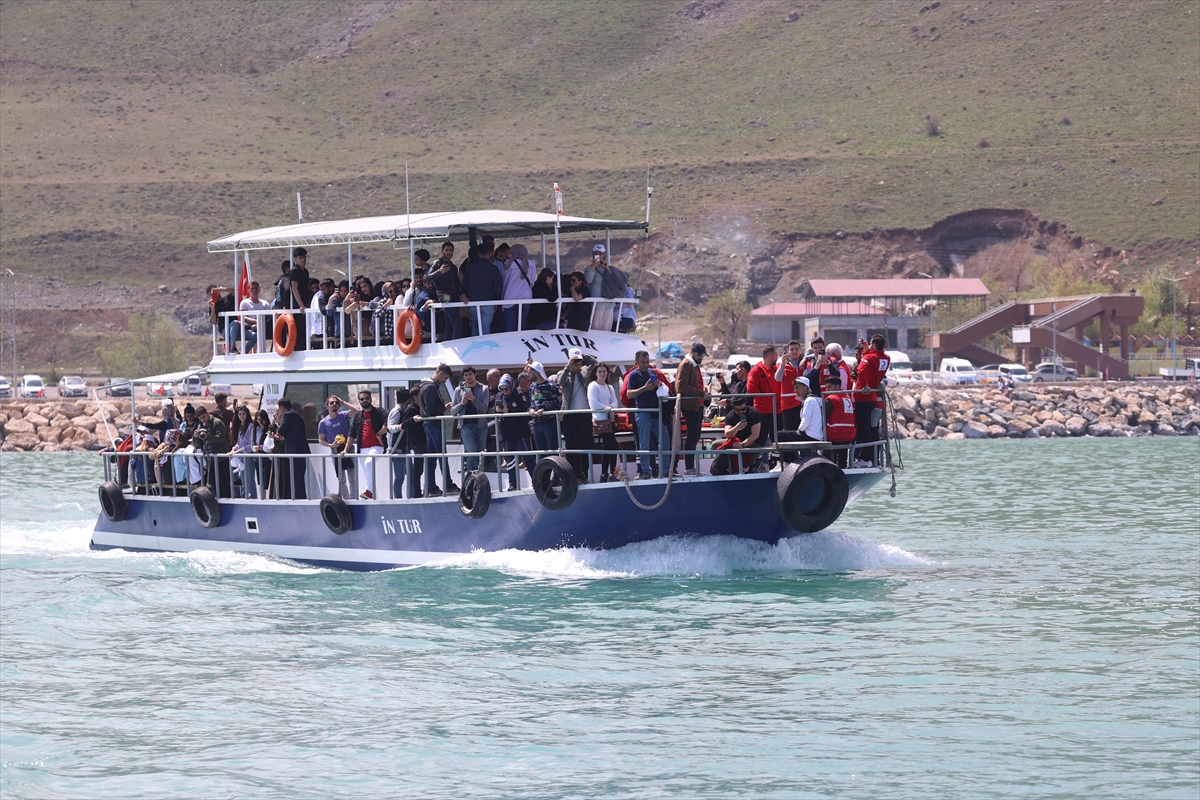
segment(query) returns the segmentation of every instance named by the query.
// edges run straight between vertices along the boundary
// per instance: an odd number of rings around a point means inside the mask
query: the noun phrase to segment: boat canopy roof
[[[363,242],[396,242],[431,239],[466,240],[472,227],[479,236],[489,233],[498,238],[517,238],[554,234],[557,221],[559,234],[625,230],[640,231],[647,229],[646,222],[586,218],[527,211],[495,210],[477,210],[386,216],[304,223],[247,231],[208,241],[208,252],[330,245]]]

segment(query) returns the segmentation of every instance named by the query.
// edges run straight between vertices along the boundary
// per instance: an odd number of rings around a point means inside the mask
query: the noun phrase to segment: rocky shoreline
[[[1079,383],[1017,388],[1007,394],[996,388],[973,386],[951,387],[902,386],[890,389],[898,426],[891,434],[898,439],[943,439],[1107,437],[1200,435],[1200,388],[1194,383]],[[102,412],[91,401],[15,400],[0,403],[0,452],[96,451],[108,446],[105,417],[114,436],[123,437],[129,433],[131,421],[129,401],[101,401]],[[138,418],[159,419],[160,403],[138,402]]]
[[[892,435],[900,439],[943,439],[1107,437],[1200,435],[1200,391],[1194,383],[1075,382],[1045,386],[1024,385],[1005,393],[994,387],[971,386],[951,387],[903,386],[889,389],[899,425]]]
[[[0,403],[0,451],[35,451],[39,452],[100,450],[110,445],[105,426],[105,417],[113,435],[122,437],[128,434],[131,424],[131,409],[129,401],[100,401],[103,414],[92,401],[14,400]],[[161,403],[142,402],[137,405],[138,417],[152,420],[160,418]]]

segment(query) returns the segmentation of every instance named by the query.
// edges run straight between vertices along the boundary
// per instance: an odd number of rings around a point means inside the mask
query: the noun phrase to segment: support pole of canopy
[[[234,311],[239,310],[241,301],[240,292],[240,266],[238,256],[238,251],[236,245],[233,250],[234,262],[234,290],[233,294],[234,298]],[[239,352],[245,351],[244,342],[239,344]],[[226,344],[226,351],[228,354],[231,344],[227,339]],[[226,320],[224,329],[227,336],[228,326],[228,320]],[[217,324],[221,324],[219,316]],[[240,329],[245,326],[239,326]]]
[[[556,281],[558,298],[557,304],[555,325],[556,329],[562,314],[562,294],[559,237],[560,222],[563,210],[562,193],[559,185],[556,181],[553,186],[555,198],[556,213],[554,235],[555,239]]]
[[[405,164],[406,215],[406,221],[408,237],[408,248],[410,256],[410,285],[415,283],[415,258],[411,227],[411,215],[409,185],[409,164],[406,159]],[[416,292],[414,291],[414,299]]]
[[[542,261],[541,268],[544,269],[546,268],[546,237],[544,233],[541,236],[541,259]]]
[[[353,287],[354,280],[352,254],[352,243],[347,242],[347,265],[348,279],[352,286]]]

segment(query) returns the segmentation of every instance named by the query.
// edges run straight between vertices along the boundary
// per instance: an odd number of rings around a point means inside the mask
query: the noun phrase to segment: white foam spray
[[[610,550],[594,550],[583,548],[563,548],[539,551],[507,550],[490,552],[478,551],[429,563],[428,568],[488,569],[528,576],[585,579],[655,576],[723,576],[745,571],[807,571],[830,572],[926,565],[930,562],[900,548],[840,532],[824,531],[819,533],[784,539],[774,545],[730,536],[685,537],[671,536]]]

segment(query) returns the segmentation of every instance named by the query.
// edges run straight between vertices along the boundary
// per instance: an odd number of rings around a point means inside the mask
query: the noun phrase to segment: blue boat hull
[[[641,510],[630,501],[622,484],[593,484],[580,487],[575,503],[561,511],[545,510],[531,491],[493,494],[490,510],[482,520],[467,519],[460,511],[456,497],[399,501],[383,500],[350,502],[355,526],[343,536],[332,533],[320,518],[319,501],[221,500],[221,523],[207,530],[197,521],[186,498],[149,498],[126,495],[127,518],[115,523],[100,515],[92,537],[91,548],[165,552],[212,550],[267,553],[302,562],[347,569],[373,570],[416,565],[476,550],[493,551],[508,549],[541,550],[564,547],[615,548],[668,535],[698,536],[726,534],[770,543],[799,534],[779,519],[772,498],[779,472],[712,479],[678,480],[671,485],[668,501],[654,511]],[[885,476],[882,470],[847,472],[851,502]],[[643,505],[658,503],[666,487],[665,480],[633,483],[633,493]]]

